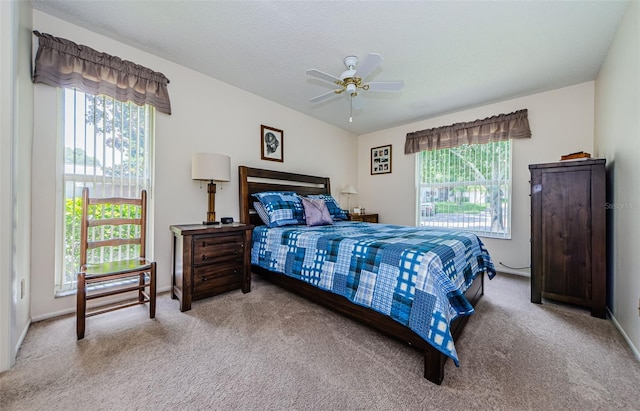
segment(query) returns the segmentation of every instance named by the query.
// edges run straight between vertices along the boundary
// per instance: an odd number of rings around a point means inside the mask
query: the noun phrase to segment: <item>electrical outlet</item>
[[[20,285],[21,283],[20,288],[21,286],[20,298],[23,299],[25,294],[25,279],[22,279]]]

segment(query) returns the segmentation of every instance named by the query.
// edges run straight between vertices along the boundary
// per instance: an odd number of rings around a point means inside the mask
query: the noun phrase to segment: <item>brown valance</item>
[[[36,55],[33,83],[44,83],[55,87],[74,88],[93,95],[103,94],[123,102],[131,101],[139,105],[150,104],[163,113],[171,114],[171,109],[167,86],[169,81],[163,74],[118,57],[97,51],[89,47],[77,44],[69,40],[34,31],[35,35],[39,37],[39,47]]]
[[[531,138],[531,132],[529,126],[527,108],[507,114],[502,114],[470,122],[460,123],[408,133],[406,137],[405,148],[405,154],[410,154],[422,151],[456,147],[467,144],[480,144],[516,138]]]

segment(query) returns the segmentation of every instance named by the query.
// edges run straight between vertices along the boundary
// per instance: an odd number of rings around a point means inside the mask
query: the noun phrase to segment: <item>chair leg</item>
[[[140,287],[144,286],[146,282],[145,279],[145,273],[140,273],[139,276],[139,285]],[[140,303],[143,303],[144,299],[144,288],[140,288],[138,292],[138,299]]]
[[[150,274],[150,285],[149,296],[150,301],[149,306],[150,314],[150,318],[155,318],[156,302],[156,264],[157,263],[153,262],[151,267]]]
[[[76,311],[77,333],[77,340],[80,340],[84,338],[85,330],[86,308],[86,284],[85,277],[84,273],[78,273],[77,278],[77,307]]]

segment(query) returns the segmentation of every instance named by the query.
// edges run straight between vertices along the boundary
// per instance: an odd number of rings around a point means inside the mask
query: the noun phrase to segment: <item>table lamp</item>
[[[348,211],[351,212],[350,203],[350,195],[353,194],[357,194],[357,190],[351,185],[349,184],[343,188],[341,192],[343,194],[347,194],[348,200]]]
[[[200,180],[209,181],[208,186],[208,205],[207,220],[202,223],[206,225],[216,224],[215,211],[215,200],[216,186],[214,181],[225,182],[230,181],[230,157],[225,155],[210,153],[194,153],[192,156],[192,180]]]

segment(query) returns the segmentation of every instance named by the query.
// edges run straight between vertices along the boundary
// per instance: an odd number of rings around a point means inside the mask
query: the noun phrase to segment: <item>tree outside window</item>
[[[511,140],[483,144],[465,145],[453,148],[418,152],[419,170],[419,181],[418,220],[420,226],[447,227],[468,230],[485,237],[510,238],[511,196]]]

